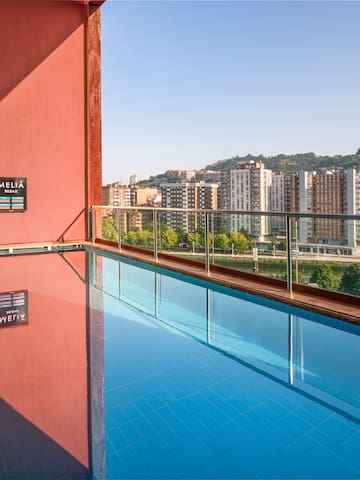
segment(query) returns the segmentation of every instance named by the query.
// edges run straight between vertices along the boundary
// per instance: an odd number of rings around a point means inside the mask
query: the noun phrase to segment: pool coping
[[[329,296],[324,296],[315,288],[309,288],[304,291],[296,291],[291,294],[280,283],[264,277],[254,278],[255,276],[233,271],[225,272],[224,270],[207,273],[202,265],[198,265],[194,262],[183,262],[169,258],[169,255],[160,255],[157,261],[147,252],[122,248],[121,250],[113,246],[85,241],[84,246],[117,256],[131,259],[193,277],[219,285],[287,304],[341,320],[360,325],[360,298],[351,297],[351,303],[338,298],[331,291]]]
[[[78,250],[82,248],[91,248],[106,253],[138,261],[219,285],[259,296],[341,320],[360,325],[360,298],[349,296],[349,302],[343,299],[347,295],[336,295],[336,292],[327,292],[313,287],[301,288],[291,294],[284,287],[284,282],[261,276],[249,274],[234,270],[228,271],[224,268],[217,268],[208,273],[204,270],[204,266],[192,261],[183,261],[165,254],[160,254],[157,262],[150,251],[138,249],[124,248],[120,249],[113,245],[103,243],[80,240],[60,242],[42,242],[36,243],[0,245],[0,256],[4,255],[54,252],[64,250]]]

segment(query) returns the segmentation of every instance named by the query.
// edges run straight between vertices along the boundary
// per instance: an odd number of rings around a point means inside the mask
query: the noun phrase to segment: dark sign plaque
[[[28,322],[28,290],[17,290],[19,291],[0,292],[0,328],[9,326],[27,324]]]
[[[6,177],[0,177],[0,212],[14,212],[19,211],[21,212],[26,210],[26,178]]]

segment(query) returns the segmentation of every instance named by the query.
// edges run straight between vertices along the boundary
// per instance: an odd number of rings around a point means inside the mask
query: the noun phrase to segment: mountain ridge
[[[205,170],[220,171],[235,168],[237,163],[243,161],[253,161],[257,162],[262,161],[266,168],[284,173],[295,173],[301,171],[320,171],[324,169],[341,168],[354,168],[360,172],[360,148],[353,154],[341,155],[337,154],[333,155],[317,155],[313,152],[299,153],[289,155],[282,153],[273,156],[255,155],[249,154],[245,156],[234,156],[227,159],[217,161],[204,167]],[[139,185],[159,186],[161,183],[174,182],[178,181],[173,177],[169,176],[165,172],[149,178],[149,179],[138,182]],[[194,180],[202,180],[201,175]]]
[[[212,164],[207,165],[205,168],[211,170],[219,171],[235,167],[238,162],[245,161],[262,161],[267,168],[285,173],[295,173],[302,170],[319,170],[323,168],[349,168],[353,167],[360,171],[360,147],[355,154],[326,156],[317,155],[312,152],[293,154],[289,155],[281,153],[274,156],[254,155],[249,154],[243,157],[235,156],[228,159],[220,160]]]

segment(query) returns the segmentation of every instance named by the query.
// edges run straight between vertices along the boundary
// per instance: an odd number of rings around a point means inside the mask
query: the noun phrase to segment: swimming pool
[[[0,329],[0,349],[3,353],[3,374],[0,380],[0,414],[8,426],[0,432],[0,478],[13,478],[23,470],[31,478],[151,478],[360,478],[360,414],[360,370],[359,327],[332,319],[130,261],[106,256],[90,251],[0,259],[9,274],[0,291],[27,291],[28,323]],[[13,458],[15,452],[22,462],[15,470]],[[31,443],[20,440],[25,430]],[[11,435],[14,423],[21,435]]]

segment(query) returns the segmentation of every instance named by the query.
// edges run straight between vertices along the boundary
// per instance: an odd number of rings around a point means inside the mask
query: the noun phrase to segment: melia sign
[[[28,324],[28,290],[20,290],[18,291],[0,292],[0,328],[15,325]]]
[[[26,211],[26,178],[6,177],[0,177],[0,212],[12,211]]]

